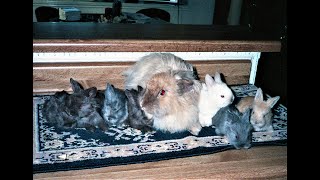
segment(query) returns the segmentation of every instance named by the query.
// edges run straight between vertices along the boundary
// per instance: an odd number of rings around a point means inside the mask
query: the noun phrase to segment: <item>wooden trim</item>
[[[123,40],[109,39],[90,40],[70,39],[33,39],[33,52],[280,52],[281,47],[281,43],[278,41],[257,41],[223,40],[131,40],[127,39]]]
[[[101,90],[105,89],[106,82],[108,82],[119,88],[124,88],[123,81],[124,83],[124,78],[121,73],[135,63],[133,62],[92,62],[88,63],[35,63],[33,67],[33,94],[51,94],[57,91],[63,91],[61,90],[71,91],[69,80],[71,77],[78,81],[86,88],[94,86]],[[243,84],[248,84],[251,66],[251,60],[220,60],[218,61],[188,61],[194,65],[201,80],[204,80],[205,75],[208,74],[213,75],[216,71],[223,74],[228,85]]]

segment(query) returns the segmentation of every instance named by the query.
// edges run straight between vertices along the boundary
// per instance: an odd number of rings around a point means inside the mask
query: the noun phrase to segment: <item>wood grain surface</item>
[[[107,82],[112,84],[116,87],[123,89],[124,87],[124,77],[122,74],[126,69],[133,65],[134,62],[107,62],[103,63],[99,62],[100,63],[33,63],[33,94],[52,94],[55,92],[64,90],[70,92],[72,91],[69,81],[71,77],[76,80],[84,86],[84,88],[88,88],[94,86],[100,90],[104,90]],[[236,60],[220,60],[218,61],[188,61],[195,67],[200,78],[203,82],[206,74],[214,75],[215,72],[220,72],[224,77],[228,85],[247,84],[249,81],[251,62],[248,60],[234,61]]]
[[[45,173],[34,174],[32,179],[115,179],[287,179],[287,146],[262,146],[258,147],[253,147],[247,150],[229,150],[217,153],[183,158],[136,164],[125,165],[79,170],[65,171]]]

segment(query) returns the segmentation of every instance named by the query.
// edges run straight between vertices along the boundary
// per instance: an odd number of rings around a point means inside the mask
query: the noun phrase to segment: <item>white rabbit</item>
[[[199,121],[202,127],[211,126],[212,124],[212,119],[219,109],[225,107],[230,104],[234,101],[234,96],[231,90],[227,85],[226,83],[222,82],[220,75],[220,73],[216,72],[214,78],[214,79],[208,74],[206,74],[205,79],[205,83],[202,83],[202,88],[200,93],[199,104],[198,103],[199,111]]]

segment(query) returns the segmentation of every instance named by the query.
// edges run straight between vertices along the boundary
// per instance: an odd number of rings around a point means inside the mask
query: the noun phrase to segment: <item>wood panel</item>
[[[68,39],[51,39],[53,40],[33,39],[33,52],[279,52],[281,47],[280,41],[255,41],[241,40],[243,41],[235,40],[131,40],[125,39],[121,40],[109,39],[90,40]]]
[[[83,84],[84,88],[95,86],[101,90],[105,89],[106,82],[108,82],[119,88],[124,88],[124,78],[122,75],[123,71],[132,66],[134,62],[108,62],[104,63],[33,63],[33,94],[51,94],[57,91],[63,91],[61,90],[71,91],[69,80],[71,77]],[[228,85],[245,84],[249,82],[249,79],[251,64],[250,60],[216,60],[214,61],[188,61],[195,66],[201,80],[203,80],[206,74],[214,75],[215,71],[222,73]]]
[[[114,166],[99,168],[79,170],[33,174],[33,179],[287,179],[287,146],[263,146],[261,147],[253,147],[247,150],[230,150],[212,154],[167,160],[152,162],[126,165]]]

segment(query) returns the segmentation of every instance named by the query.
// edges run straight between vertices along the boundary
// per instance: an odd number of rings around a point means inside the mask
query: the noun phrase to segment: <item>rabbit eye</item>
[[[160,92],[161,97],[162,96],[165,95],[166,91],[162,89]]]
[[[252,114],[254,114],[254,111],[252,111]]]
[[[221,98],[224,98],[224,95],[221,95]]]

